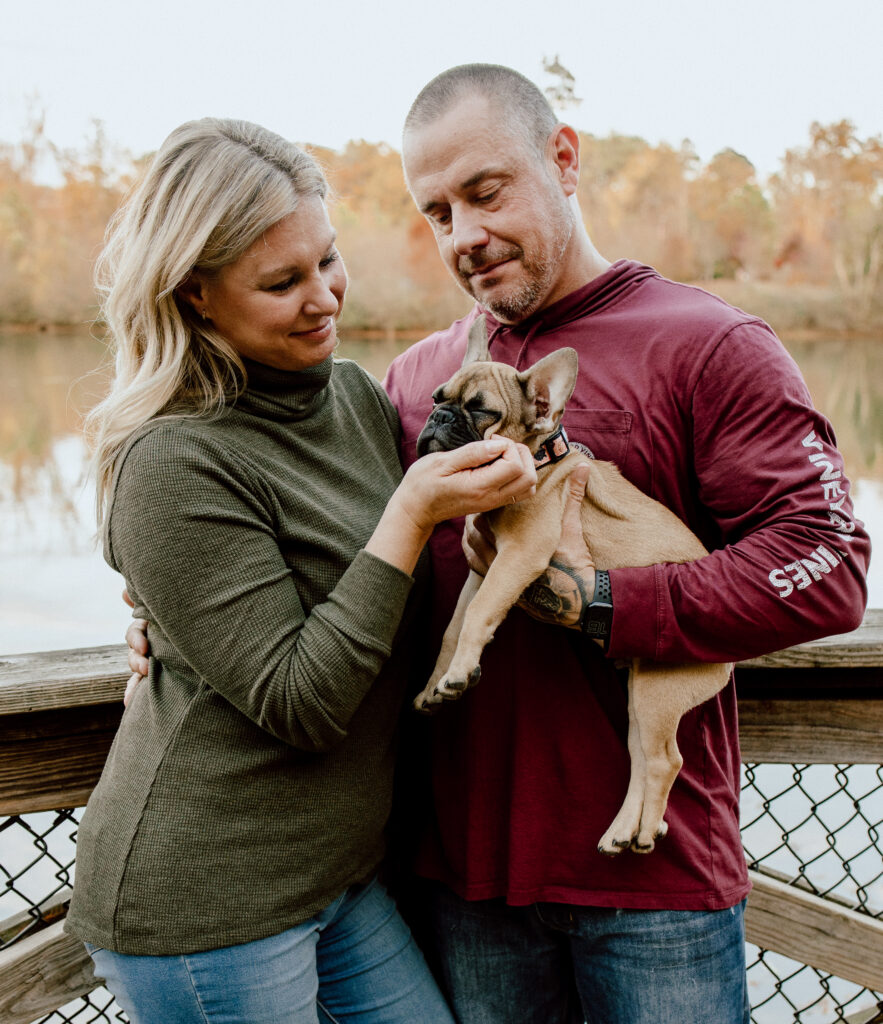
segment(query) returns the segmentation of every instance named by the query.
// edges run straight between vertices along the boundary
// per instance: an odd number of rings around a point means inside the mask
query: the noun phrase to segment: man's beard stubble
[[[465,290],[502,323],[518,323],[541,308],[543,300],[550,290],[554,276],[560,265],[572,237],[574,225],[569,209],[565,209],[557,219],[556,230],[550,253],[531,260],[526,259],[523,248],[513,246],[495,251],[490,250],[483,252],[479,258],[465,257],[460,260],[458,282]],[[522,264],[526,279],[507,293],[483,301],[471,286],[470,273],[500,261],[518,259]]]

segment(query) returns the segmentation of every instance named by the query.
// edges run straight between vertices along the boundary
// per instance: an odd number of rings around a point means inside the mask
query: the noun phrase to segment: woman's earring
[[[207,312],[204,308],[201,312],[202,319],[206,321],[207,316]]]

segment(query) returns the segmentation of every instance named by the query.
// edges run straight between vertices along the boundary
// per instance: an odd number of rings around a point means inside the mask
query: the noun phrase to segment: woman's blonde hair
[[[302,196],[326,197],[327,184],[319,166],[307,153],[274,133],[250,122],[208,118],[183,124],[166,138],[143,178],[112,219],[96,269],[96,283],[115,355],[115,375],[108,395],[86,418],[86,431],[93,454],[99,524],[103,523],[115,464],[128,438],[144,423],[161,414],[200,416],[219,411],[244,382],[244,368],[235,350],[175,292],[196,269],[208,274],[234,261],[271,226],[295,210]]]

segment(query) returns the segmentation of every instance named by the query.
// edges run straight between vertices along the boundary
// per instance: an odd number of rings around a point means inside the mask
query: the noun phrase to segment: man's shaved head
[[[404,125],[404,136],[437,120],[464,98],[477,95],[482,96],[499,111],[500,118],[514,137],[522,139],[542,158],[546,144],[558,121],[547,99],[535,84],[519,73],[505,66],[489,64],[465,64],[443,71],[425,86],[412,104]]]

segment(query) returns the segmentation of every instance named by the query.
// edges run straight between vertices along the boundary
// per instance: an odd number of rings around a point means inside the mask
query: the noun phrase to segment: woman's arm
[[[533,464],[510,442],[488,446],[486,442],[428,458],[401,482],[366,548],[354,560],[325,600],[305,611],[264,508],[250,481],[202,454],[192,456],[163,444],[162,431],[154,431],[133,447],[121,472],[110,522],[109,553],[125,576],[139,615],[151,620],[153,652],[165,666],[194,673],[260,726],[285,741],[310,750],[326,749],[344,737],[350,719],[388,657],[411,584],[410,572],[435,521],[470,509],[490,508],[533,489]],[[137,509],[137,515],[120,514],[125,508]]]

